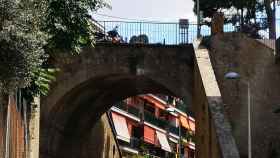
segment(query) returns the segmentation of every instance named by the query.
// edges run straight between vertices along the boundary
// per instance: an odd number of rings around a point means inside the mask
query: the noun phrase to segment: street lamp
[[[252,152],[251,135],[251,101],[250,86],[250,82],[247,81],[246,83],[247,87],[247,97],[248,101],[247,99],[248,109],[248,158],[252,158]],[[224,77],[227,79],[238,79],[240,78],[240,74],[236,72],[230,71],[232,72],[227,72]]]
[[[179,122],[179,154],[178,152],[179,158],[181,158],[181,125]],[[179,115],[179,114],[175,108],[174,107],[170,107],[165,110],[168,111],[170,113],[175,113],[178,117]]]

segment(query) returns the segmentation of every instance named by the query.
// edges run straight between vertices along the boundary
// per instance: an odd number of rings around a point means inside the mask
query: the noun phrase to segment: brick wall
[[[0,157],[3,158],[4,158],[5,144],[5,128],[6,130],[5,126],[6,114],[7,113],[6,111],[7,109],[5,108],[7,107],[2,104],[3,100],[2,96],[0,99],[0,104],[1,102],[0,107]]]
[[[24,119],[22,110],[23,110],[21,106],[17,105],[16,99],[14,95],[10,95],[12,96],[9,96],[9,102],[7,106],[1,106],[0,111],[0,157],[3,158],[7,156],[9,157],[7,158],[24,158],[26,157],[26,153],[25,136],[25,130]]]

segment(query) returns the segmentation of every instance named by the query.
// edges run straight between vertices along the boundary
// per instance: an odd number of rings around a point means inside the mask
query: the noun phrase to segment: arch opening
[[[51,157],[88,157],[93,154],[93,149],[90,150],[91,139],[89,139],[92,135],[93,128],[96,123],[105,112],[109,110],[114,103],[119,102],[127,98],[141,94],[145,94],[149,93],[156,94],[161,94],[187,98],[191,98],[190,93],[181,94],[176,87],[172,87],[172,83],[164,85],[150,78],[143,75],[115,74],[97,77],[96,77],[85,82],[77,86],[61,98],[51,110],[51,111],[47,117],[42,118],[42,125],[48,128],[43,131],[44,142],[48,142],[48,144],[43,143],[45,151],[41,151],[41,154],[46,155],[52,155]]]

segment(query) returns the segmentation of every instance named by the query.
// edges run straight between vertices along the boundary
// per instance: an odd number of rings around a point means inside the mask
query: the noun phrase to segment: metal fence
[[[135,22],[115,21],[103,21],[98,23],[102,25],[102,26],[105,33],[106,33],[116,28],[123,41],[127,43],[132,43],[134,38],[134,40],[138,38],[138,39],[144,36],[146,36],[149,44],[162,44],[171,45],[187,43],[192,43],[192,41],[196,38],[197,32],[197,24],[190,24],[186,27],[181,27],[179,23],[173,23],[151,22]],[[202,35],[210,35],[210,28],[203,25],[201,28]]]
[[[197,30],[198,24],[192,23],[183,26],[179,23],[174,23],[152,22],[137,22],[115,21],[99,21],[100,26],[105,34],[110,31],[116,29],[121,38],[123,42],[128,43],[132,43],[136,40],[144,36],[146,36],[149,44],[158,44],[173,45],[191,43],[196,39],[197,35]],[[205,24],[200,25],[201,31],[201,36],[208,36],[211,34],[211,30],[209,26]],[[237,31],[235,27],[227,23],[224,27],[225,32],[230,32]]]
[[[116,29],[120,37],[122,42],[127,43],[145,43],[154,44],[175,45],[181,44],[192,43],[197,37],[197,30],[198,24],[194,23],[189,23],[183,26],[179,23],[155,22],[138,22],[116,21],[98,21],[99,26],[99,30],[103,30],[104,34],[106,34],[110,31]],[[275,47],[274,43],[270,40],[268,40],[268,29],[263,29],[257,32],[259,35],[258,40],[263,39],[262,42],[271,47]],[[206,24],[200,24],[201,32],[201,36],[207,36],[211,35],[211,28]],[[240,28],[231,24],[224,24],[224,32],[238,32]],[[279,37],[280,31],[280,27],[278,27],[280,23],[280,19],[277,19],[276,24],[276,36]],[[260,22],[266,19],[257,19],[257,22]],[[145,38],[144,42],[141,38]]]

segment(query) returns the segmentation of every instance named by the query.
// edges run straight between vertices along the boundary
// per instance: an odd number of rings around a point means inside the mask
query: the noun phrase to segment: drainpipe
[[[23,103],[22,101],[23,109],[24,125],[24,139],[25,145],[24,143],[25,147],[25,151],[26,149],[25,155],[26,153],[26,158],[29,158],[28,154],[29,148],[29,141],[28,137],[29,138],[28,134],[28,130],[27,115],[27,104],[25,99],[23,97]]]
[[[9,100],[7,110],[6,125],[6,131],[5,146],[5,158],[9,158],[10,156],[10,108],[12,96],[10,94],[9,96]]]

